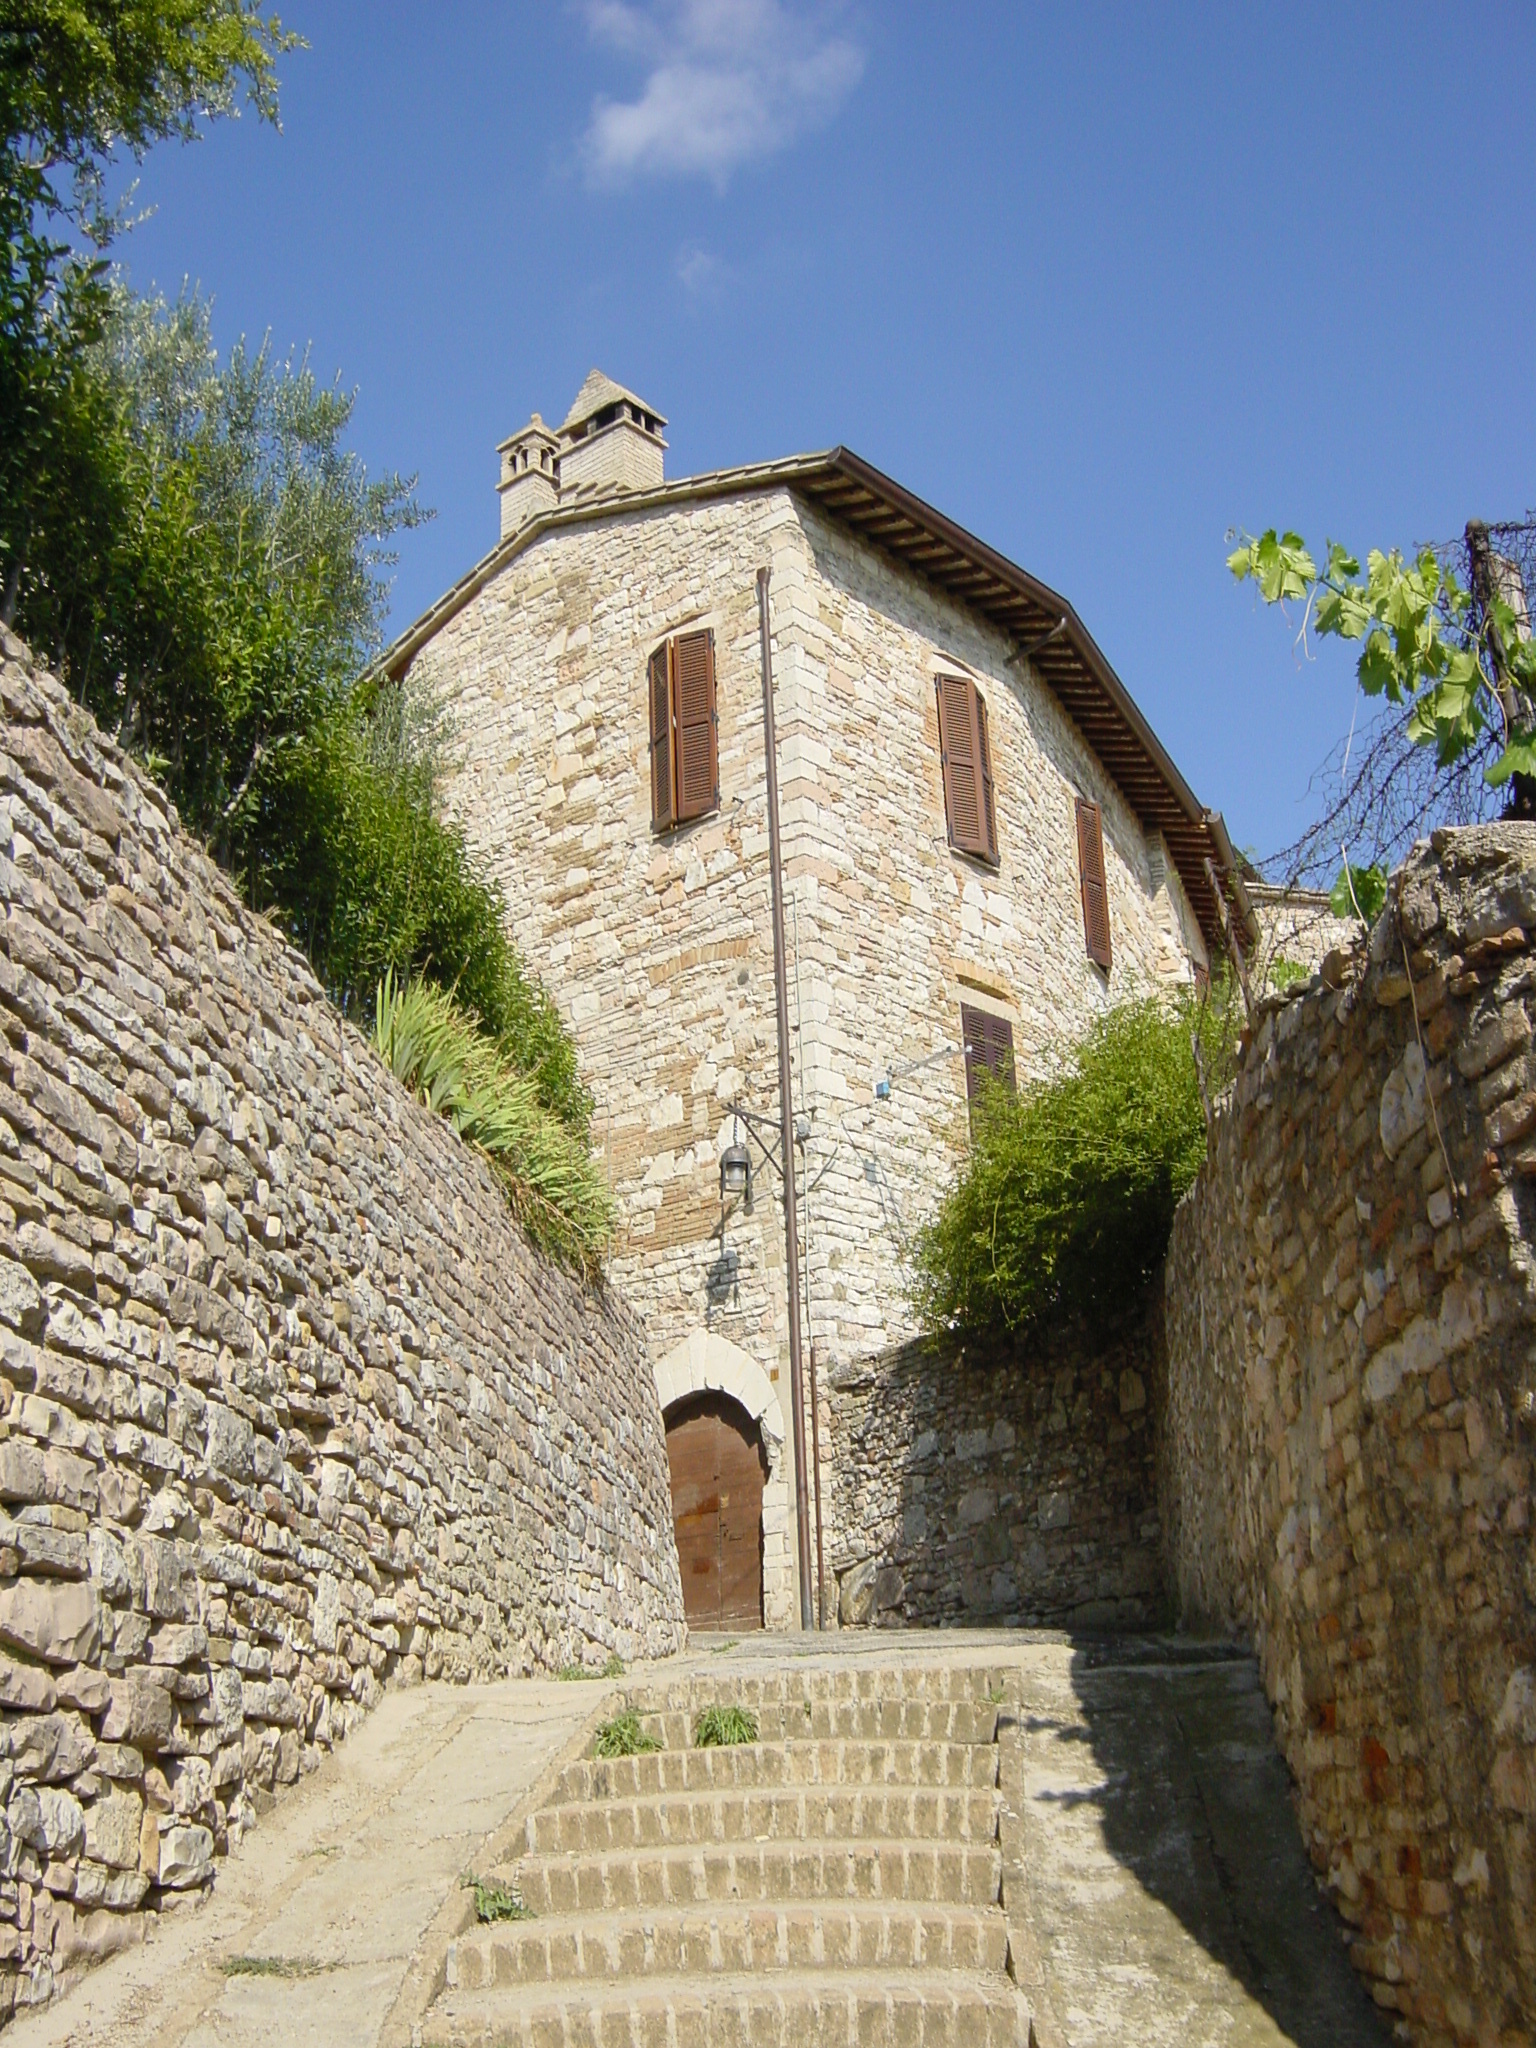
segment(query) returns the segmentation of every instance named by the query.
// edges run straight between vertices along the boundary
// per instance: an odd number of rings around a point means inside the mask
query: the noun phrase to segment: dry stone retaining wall
[[[165,803],[7,636],[0,651],[0,1876],[0,2015],[46,1998],[72,1964],[134,1940],[161,1899],[202,1885],[265,1800],[342,1737],[391,1676],[459,1678],[675,1650],[683,1636],[664,1437],[639,1330],[613,1299],[588,1293],[527,1246],[485,1165],[392,1080],[272,927],[247,912]]]
[[[828,1599],[844,1624],[1063,1623],[1091,1626],[1147,1625],[1161,1618],[1165,1605],[1149,1396],[1151,1329],[1139,1316],[1113,1337],[1056,1336],[1042,1352],[1025,1347],[990,1358],[957,1356],[951,1345],[922,1343],[830,1374],[823,1404],[829,1423],[825,1460],[830,1476]]]
[[[1418,2043],[1528,2043],[1536,2026],[1536,1556],[1531,1525],[1536,1383],[1532,1242],[1536,1197],[1536,827],[1510,825],[1439,834],[1406,864],[1394,905],[1337,989],[1313,984],[1264,1013],[1215,1131],[1210,1160],[1177,1217],[1167,1271],[1166,1409],[1158,1460],[1170,1569],[1186,1619],[1242,1631],[1256,1645],[1312,1857],[1355,1930],[1352,1955]]]

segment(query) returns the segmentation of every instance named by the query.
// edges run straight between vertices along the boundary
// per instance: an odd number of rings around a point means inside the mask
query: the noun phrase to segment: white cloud
[[[794,6],[787,0],[591,0],[584,10],[594,39],[648,67],[637,98],[622,102],[599,96],[583,143],[588,175],[597,184],[620,184],[642,174],[703,175],[722,185],[737,166],[781,149],[802,133],[829,121],[861,78],[865,54],[855,42],[834,30],[825,7]]]
[[[694,298],[714,299],[733,278],[735,273],[714,253],[700,246],[688,246],[679,251],[674,266],[675,274],[687,293]]]

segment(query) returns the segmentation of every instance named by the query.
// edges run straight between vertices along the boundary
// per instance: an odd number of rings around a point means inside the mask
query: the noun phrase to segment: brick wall
[[[1513,825],[1440,833],[1400,874],[1400,897],[1339,989],[1311,986],[1266,1008],[1214,1137],[1212,1157],[1177,1217],[1167,1271],[1167,1378],[1159,1480],[1171,1575],[1187,1620],[1242,1632],[1256,1645],[1312,1857],[1354,1930],[1353,1955],[1376,1996],[1421,2044],[1528,2041],[1536,2012],[1536,1554],[1531,1523],[1536,1340],[1532,1253],[1536,1139],[1536,828]]]
[[[0,649],[0,1858],[0,2013],[45,1999],[72,1965],[134,1940],[163,1896],[201,1886],[268,1797],[342,1737],[390,1679],[478,1676],[671,1651],[681,1643],[681,1602],[659,1407],[637,1327],[612,1295],[589,1294],[527,1246],[484,1163],[405,1093],[325,1000],[304,960],[242,904],[150,786],[6,637]]]

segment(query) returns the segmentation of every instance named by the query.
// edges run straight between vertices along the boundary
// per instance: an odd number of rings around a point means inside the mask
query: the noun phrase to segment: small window
[[[986,703],[975,683],[967,677],[940,675],[936,684],[942,770],[949,844],[995,866],[999,862]]]
[[[961,1005],[961,1013],[968,1102],[974,1106],[986,1075],[1013,1093],[1015,1088],[1012,1026],[1009,1020],[968,1005]]]
[[[1107,973],[1113,964],[1100,806],[1094,802],[1078,798],[1076,805],[1076,816],[1080,871],[1080,884],[1086,947],[1089,957]]]
[[[651,654],[648,677],[654,828],[663,831],[706,814],[719,806],[717,714],[713,631],[705,629],[674,636]]]

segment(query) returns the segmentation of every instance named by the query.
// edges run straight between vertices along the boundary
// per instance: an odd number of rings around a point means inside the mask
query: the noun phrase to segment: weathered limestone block
[[[59,1583],[37,1579],[19,1579],[0,1587],[0,1641],[52,1664],[67,1665],[95,1658],[100,1640],[100,1603],[95,1586],[85,1582]]]

